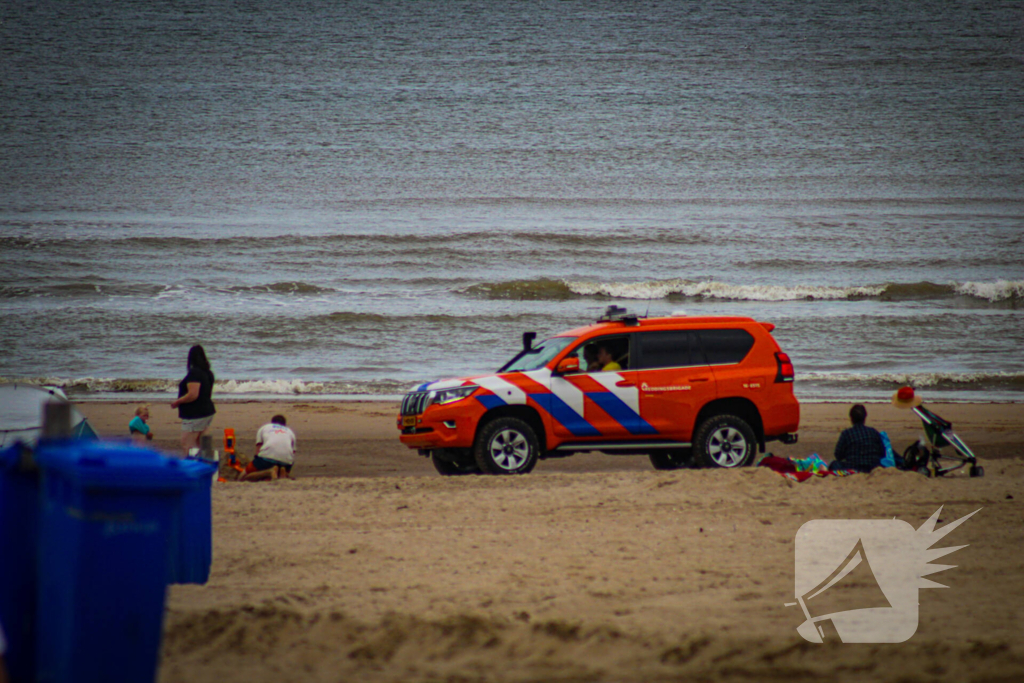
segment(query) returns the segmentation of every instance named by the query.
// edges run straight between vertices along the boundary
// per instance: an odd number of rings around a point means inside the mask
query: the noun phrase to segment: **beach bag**
[[[914,442],[904,450],[902,458],[902,464],[896,465],[901,469],[911,471],[918,471],[922,468],[927,468],[930,458],[930,451],[919,442]]]

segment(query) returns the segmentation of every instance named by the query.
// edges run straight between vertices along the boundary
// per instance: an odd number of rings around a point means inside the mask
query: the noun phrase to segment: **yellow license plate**
[[[417,422],[417,417],[413,415],[408,416],[403,416],[402,421],[403,427],[415,427]]]

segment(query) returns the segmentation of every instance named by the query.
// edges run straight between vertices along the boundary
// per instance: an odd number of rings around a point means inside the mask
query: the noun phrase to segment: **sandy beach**
[[[285,414],[300,440],[294,480],[253,484],[222,482],[214,488],[214,560],[209,584],[172,587],[169,593],[160,681],[518,681],[789,680],[1011,681],[1024,677],[1022,577],[1024,573],[1024,404],[930,404],[980,456],[987,475],[930,480],[918,474],[889,471],[795,484],[767,470],[655,472],[645,457],[587,455],[541,462],[532,474],[520,477],[439,477],[428,461],[398,444],[394,403],[291,401],[220,402],[212,431],[219,446],[223,427],[236,429],[239,452],[251,456],[254,431],[277,412]],[[939,527],[979,508],[980,512],[938,545],[970,545],[940,561],[956,568],[928,577],[950,588],[920,591],[919,628],[908,642],[888,645],[810,644],[799,637],[800,608],[782,606],[794,600],[794,536],[802,524],[813,519],[902,519],[917,528],[942,505]],[[838,432],[847,425],[847,404],[804,404],[799,444],[769,446],[779,456],[829,455]],[[921,435],[920,423],[911,413],[869,403],[868,424],[887,431],[899,450]],[[124,434],[135,404],[89,401],[78,405],[101,435]],[[159,447],[175,449],[179,433],[174,410],[154,403],[152,424]],[[843,588],[847,599],[873,587],[855,583]]]
[[[282,413],[299,440],[293,478],[248,483],[224,463],[212,487],[213,561],[208,583],[168,587],[158,678],[162,683],[521,683],[782,682],[1024,683],[1024,2],[432,2],[106,2],[0,2],[0,384],[61,387],[104,439],[125,439],[140,396],[150,397],[154,448],[180,456],[181,423],[170,405],[203,346],[218,412],[208,433],[223,456],[225,428],[233,430],[242,461],[253,458],[257,429]],[[766,468],[655,470],[646,456],[587,453],[543,460],[527,476],[445,476],[398,440],[398,399],[413,387],[458,377],[477,377],[487,409],[535,393],[572,436],[663,433],[675,398],[752,398],[770,423],[793,421],[770,395],[791,386],[803,403],[798,444],[768,443],[774,456],[832,458],[852,401],[869,398],[867,424],[887,432],[899,453],[924,435],[919,418],[887,403],[897,386],[913,386],[977,453],[986,475],[936,478],[890,469],[796,483]],[[78,520],[117,538],[91,571],[70,551],[67,565],[90,584],[74,601],[126,617],[107,595],[125,595],[111,565],[160,587],[165,570],[126,535],[152,533],[157,522],[118,506],[154,503],[148,493],[91,510],[74,499],[39,533],[74,552]],[[807,564],[839,569],[828,552],[806,559],[805,523],[862,519],[894,530],[887,543],[839,534],[852,570],[808,609]],[[838,636],[845,611],[887,607],[852,619],[908,615],[920,605],[916,634],[899,644],[810,643],[816,618]],[[618,370],[561,384],[557,364],[590,343],[607,346]],[[939,531],[969,514],[937,547],[965,546],[931,566],[895,570],[899,553],[925,556],[931,517],[939,510]],[[7,437],[39,423],[0,393]],[[85,631],[118,649],[107,661],[123,670],[134,647],[91,623]],[[0,519],[1,530],[30,528],[21,506]],[[2,566],[29,568],[21,538]],[[516,366],[515,389],[488,380]],[[78,493],[47,478],[50,496]],[[123,631],[138,641],[139,625],[122,617]],[[924,576],[949,587],[920,589]]]

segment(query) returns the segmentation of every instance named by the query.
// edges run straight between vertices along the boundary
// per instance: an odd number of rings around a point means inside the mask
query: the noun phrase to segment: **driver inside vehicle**
[[[600,371],[603,367],[598,358],[598,349],[596,344],[587,344],[583,349],[582,353],[585,364],[585,368],[586,372],[593,372]]]
[[[597,360],[601,371],[617,371],[622,370],[621,365],[616,361],[609,345],[602,343],[597,345]]]
[[[567,358],[576,357],[579,361],[579,370],[573,371],[591,373],[606,371],[622,371],[628,367],[629,349],[629,340],[626,336],[600,339],[582,344],[573,349]]]

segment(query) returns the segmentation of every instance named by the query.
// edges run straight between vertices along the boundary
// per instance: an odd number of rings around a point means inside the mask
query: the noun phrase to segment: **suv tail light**
[[[783,352],[776,352],[775,356],[777,363],[777,374],[775,380],[776,383],[787,382],[794,382],[794,367],[788,355]]]

